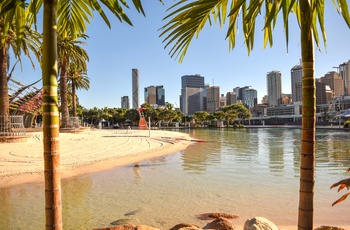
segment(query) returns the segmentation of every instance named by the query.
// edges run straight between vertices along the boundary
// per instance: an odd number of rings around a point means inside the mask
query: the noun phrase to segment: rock
[[[137,230],[160,230],[158,228],[154,228],[149,226],[141,225],[138,226],[134,229]]]
[[[110,226],[106,227],[93,229],[96,230],[159,230],[159,229],[143,225],[135,226],[137,225],[128,224],[123,225]]]
[[[144,210],[141,208],[134,210],[123,215],[126,216],[128,216],[126,217],[134,215]]]
[[[198,230],[202,228],[190,227],[184,227],[177,230]]]
[[[133,219],[120,219],[116,220],[110,223],[112,225],[121,225],[130,224],[132,220]]]
[[[208,229],[225,230],[232,230],[236,229],[236,226],[228,219],[221,217],[218,218],[204,226],[203,229]]]
[[[127,224],[123,225],[111,226],[99,228],[93,229],[96,230],[134,230],[138,227],[135,225],[130,224]]]
[[[245,222],[243,230],[278,230],[278,227],[273,223],[265,218],[261,217],[256,217],[251,219],[250,219]]]
[[[191,224],[179,223],[181,224],[178,224],[168,230],[186,230],[184,229],[188,230],[195,229],[200,229],[199,226]]]
[[[347,230],[345,229],[340,227],[330,226],[321,226],[314,229],[315,230]]]
[[[215,213],[205,213],[201,214],[196,218],[203,220],[218,219],[216,218],[222,217],[228,219],[234,219],[239,217],[238,215],[225,213],[219,212]]]

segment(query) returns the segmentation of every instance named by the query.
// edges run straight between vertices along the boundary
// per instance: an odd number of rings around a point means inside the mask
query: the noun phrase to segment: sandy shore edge
[[[196,142],[188,134],[174,131],[154,130],[149,131],[147,130],[86,130],[80,133],[60,133],[60,140],[61,178],[63,179],[110,169],[120,166],[136,163],[140,161],[173,153],[183,150],[189,145]],[[32,136],[28,142],[0,143],[1,148],[0,157],[1,170],[0,173],[0,188],[5,187],[13,186],[26,183],[44,183],[44,170],[43,151],[42,132],[33,132],[26,134]]]

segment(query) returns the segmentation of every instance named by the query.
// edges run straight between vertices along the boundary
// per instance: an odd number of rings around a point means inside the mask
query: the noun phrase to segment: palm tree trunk
[[[69,126],[69,112],[68,108],[67,91],[67,61],[64,57],[62,61],[61,59],[60,74],[60,94],[61,102],[62,122],[62,127],[64,128],[68,128]]]
[[[5,47],[0,50],[0,115],[8,115],[9,113],[9,102],[8,91],[7,72],[7,66],[8,68],[7,58],[8,54],[7,53],[7,48]]]
[[[8,53],[7,46],[5,43],[5,47],[3,47],[0,51],[0,131],[4,131],[4,133],[6,133],[10,127],[9,126],[10,121],[9,118],[9,101],[8,90],[7,71],[8,63],[7,59]]]
[[[58,105],[57,62],[57,32],[56,28],[57,12],[57,0],[44,0],[44,7],[43,34],[43,61],[42,69],[43,91],[43,130],[44,162],[45,188],[45,203],[46,229],[62,229],[62,215],[61,192],[60,165],[59,140],[59,114]]]
[[[302,65],[302,113],[302,126],[300,170],[300,180],[299,203],[298,229],[302,229],[313,230],[313,208],[315,165],[315,132],[316,108],[314,66],[314,44],[311,22],[312,24],[312,10],[310,7],[308,0],[300,0],[301,32],[301,43]]]
[[[76,114],[76,92],[74,80],[72,80],[72,101],[73,113],[73,117],[74,117],[78,116]]]

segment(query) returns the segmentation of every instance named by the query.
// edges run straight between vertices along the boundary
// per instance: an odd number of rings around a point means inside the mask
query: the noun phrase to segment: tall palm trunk
[[[60,174],[59,132],[59,121],[58,98],[57,92],[58,88],[57,79],[57,27],[56,23],[57,17],[57,0],[44,0],[44,7],[43,34],[43,61],[42,69],[43,91],[43,132],[44,158],[45,192],[45,203],[46,225],[46,229],[62,229],[61,183]]]
[[[4,132],[5,133],[9,131],[11,127],[10,126],[9,109],[9,105],[8,84],[7,78],[8,58],[8,49],[6,43],[4,48],[0,49],[0,132]]]
[[[314,71],[314,44],[312,28],[312,11],[308,0],[300,0],[301,32],[301,43],[302,65],[302,126],[300,170],[299,212],[298,219],[298,229],[302,229],[313,230],[313,204],[314,190],[315,158],[315,130],[316,122],[315,124],[316,116],[315,82]]]
[[[69,127],[69,112],[68,108],[67,91],[67,59],[65,58],[64,57],[62,61],[61,59],[60,74],[60,92],[61,102],[62,122],[62,127],[65,128]]]
[[[0,116],[3,115],[9,115],[9,105],[8,86],[7,77],[8,61],[7,63],[8,57],[8,51],[5,43],[5,47],[1,49],[0,50]]]
[[[73,113],[73,117],[74,117],[78,116],[76,114],[76,90],[74,80],[72,82],[72,101]]]

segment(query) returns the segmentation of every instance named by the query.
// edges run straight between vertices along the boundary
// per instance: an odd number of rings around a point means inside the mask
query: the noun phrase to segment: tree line
[[[236,121],[247,119],[251,117],[249,110],[243,104],[235,104],[224,107],[211,114],[205,111],[198,111],[191,115],[186,115],[179,109],[173,107],[173,104],[167,102],[165,107],[155,108],[149,104],[147,103],[141,105],[145,117],[147,121],[150,120],[153,125],[157,124],[159,122],[163,122],[168,127],[170,122],[179,122],[183,124],[187,122],[195,122],[197,125],[202,126],[207,122],[218,121],[223,121],[227,124],[232,125]],[[88,124],[98,124],[98,122],[102,120],[107,121],[112,125],[117,123],[122,125],[127,120],[136,125],[138,124],[140,117],[137,109],[109,108],[108,107],[100,108],[95,107],[91,109],[88,109],[78,106],[79,116],[82,122]]]

